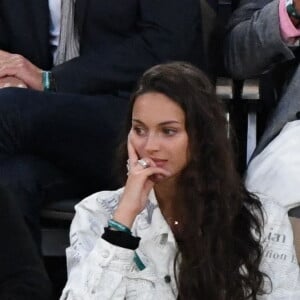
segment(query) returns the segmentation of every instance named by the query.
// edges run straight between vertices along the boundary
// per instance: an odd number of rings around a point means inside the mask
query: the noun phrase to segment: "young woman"
[[[186,63],[174,62],[153,67],[143,75],[133,95],[126,127],[126,138],[124,143],[122,164],[125,174],[124,187],[116,191],[104,191],[90,196],[77,205],[70,235],[71,244],[67,251],[69,278],[62,295],[61,300],[84,299],[206,299],[220,300],[231,299],[268,299],[259,297],[269,285],[269,278],[263,274],[268,271],[268,265],[262,264],[262,271],[259,267],[263,260],[262,239],[263,216],[260,202],[246,190],[235,168],[230,141],[227,136],[225,113],[215,95],[213,87],[201,71]]]

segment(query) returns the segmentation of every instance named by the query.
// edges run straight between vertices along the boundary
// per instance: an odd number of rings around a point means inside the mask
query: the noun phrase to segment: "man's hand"
[[[41,91],[43,90],[42,79],[42,70],[35,66],[28,60],[22,56],[18,54],[14,54],[1,50],[0,51],[0,79],[4,79],[8,77],[10,78],[14,77],[21,82],[16,84],[24,84],[26,87]]]
[[[1,88],[10,87],[27,88],[27,85],[21,80],[15,77],[11,76],[5,76],[7,77],[0,78],[0,90]]]

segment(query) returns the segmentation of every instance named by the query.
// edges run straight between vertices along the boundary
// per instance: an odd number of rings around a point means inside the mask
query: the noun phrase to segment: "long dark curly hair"
[[[178,242],[178,254],[174,265],[178,288],[178,299],[232,300],[247,299],[257,299],[257,295],[263,293],[262,286],[265,275],[258,270],[262,255],[260,242],[263,219],[261,205],[257,198],[247,191],[236,169],[231,140],[228,135],[228,127],[221,101],[216,97],[214,88],[206,77],[199,69],[183,62],[174,62],[155,66],[143,74],[132,97],[125,132],[126,140],[131,127],[131,114],[135,99],[140,95],[150,92],[158,92],[167,96],[180,106],[185,113],[186,127],[189,139],[189,161],[178,181],[178,198],[174,199],[177,213],[176,218],[180,218],[180,223],[184,224],[182,237]],[[127,159],[126,141],[122,147],[123,161]]]

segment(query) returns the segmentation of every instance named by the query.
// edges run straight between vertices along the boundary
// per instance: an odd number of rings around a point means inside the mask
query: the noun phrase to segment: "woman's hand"
[[[130,134],[128,140],[128,154],[129,158],[128,163],[128,176],[127,180],[121,200],[118,207],[115,212],[113,218],[117,221],[130,228],[131,228],[134,221],[137,215],[145,208],[147,201],[149,193],[153,187],[155,183],[152,179],[155,175],[159,175],[161,177],[166,177],[171,176],[169,172],[162,168],[156,167],[155,163],[148,157],[144,157],[141,159],[147,163],[146,167],[139,163],[139,158],[130,140]]]

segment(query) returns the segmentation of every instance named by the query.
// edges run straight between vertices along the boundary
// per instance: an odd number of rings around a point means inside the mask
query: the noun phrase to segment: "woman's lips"
[[[162,167],[166,164],[167,160],[163,159],[153,159],[152,157],[152,159],[155,163],[157,167]]]

